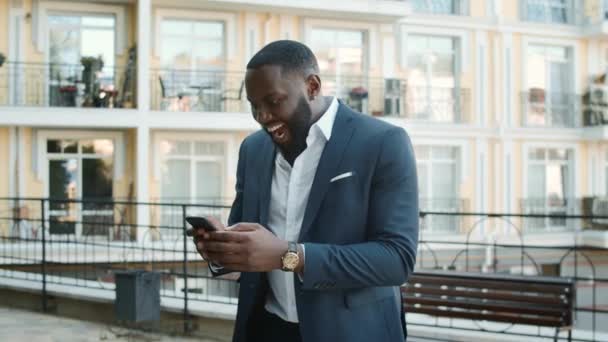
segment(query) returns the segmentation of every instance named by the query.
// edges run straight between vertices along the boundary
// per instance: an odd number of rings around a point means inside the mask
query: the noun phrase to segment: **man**
[[[418,199],[415,160],[410,141],[403,129],[353,111],[335,98],[322,95],[322,84],[316,59],[305,45],[292,41],[276,41],[264,47],[248,62],[245,84],[254,119],[262,126],[261,130],[247,137],[240,147],[235,200],[229,218],[229,228],[224,228],[218,221],[212,221],[219,231],[208,233],[198,230],[194,238],[201,255],[212,263],[214,272],[240,271],[240,294],[234,336],[236,342],[304,341],[308,342],[405,341],[399,302],[395,288],[405,282],[414,268],[418,234]]]

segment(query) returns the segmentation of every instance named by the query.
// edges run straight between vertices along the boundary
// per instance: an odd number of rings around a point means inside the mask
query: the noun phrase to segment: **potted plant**
[[[86,56],[81,58],[81,63],[83,66],[82,77],[82,81],[85,86],[85,96],[84,105],[89,106],[93,104],[96,99],[98,91],[99,86],[97,78],[97,73],[101,71],[104,65],[103,60],[101,56],[98,57]]]
[[[6,58],[4,54],[0,53],[0,66],[1,68],[4,62],[5,62]]]

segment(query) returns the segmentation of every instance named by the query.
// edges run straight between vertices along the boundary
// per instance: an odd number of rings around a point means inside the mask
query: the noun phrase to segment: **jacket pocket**
[[[346,307],[350,309],[369,304],[385,299],[394,295],[393,287],[372,287],[360,289],[351,290],[345,293],[345,303]]]

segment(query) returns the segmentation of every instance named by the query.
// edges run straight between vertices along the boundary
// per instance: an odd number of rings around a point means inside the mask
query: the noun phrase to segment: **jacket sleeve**
[[[366,225],[368,241],[349,245],[336,245],[313,243],[305,243],[306,255],[302,289],[307,290],[322,290],[356,288],[379,286],[398,286],[406,282],[414,267],[417,248],[419,223],[418,192],[415,158],[411,142],[404,130],[400,128],[395,128],[382,135],[377,159],[371,184],[368,215]]]
[[[240,145],[238,161],[235,190],[236,194],[229,214],[228,223],[229,226],[242,221],[243,200],[244,177],[246,161],[245,151],[246,140]],[[213,276],[219,276],[233,272],[220,266],[209,263],[209,269]]]

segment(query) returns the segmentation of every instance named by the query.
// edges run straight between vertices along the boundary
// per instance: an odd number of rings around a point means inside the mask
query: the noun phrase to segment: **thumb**
[[[214,217],[212,216],[207,216],[205,217],[218,231],[226,229],[225,228],[224,225]]]
[[[227,228],[228,230],[233,231],[245,232],[249,231],[253,231],[257,230],[257,227],[255,225],[243,223],[238,223]]]

